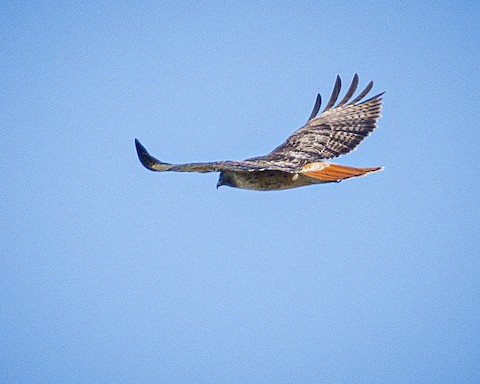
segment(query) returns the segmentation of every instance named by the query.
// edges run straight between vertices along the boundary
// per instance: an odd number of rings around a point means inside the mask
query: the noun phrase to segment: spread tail
[[[383,170],[383,167],[355,167],[347,166],[326,162],[315,163],[307,164],[301,172],[303,175],[326,182],[333,182],[351,178],[354,177],[364,176],[371,173]]]

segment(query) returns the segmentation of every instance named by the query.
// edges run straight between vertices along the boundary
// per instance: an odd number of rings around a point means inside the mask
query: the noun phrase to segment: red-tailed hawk
[[[223,185],[250,190],[278,190],[331,182],[336,182],[382,170],[384,167],[355,167],[345,166],[325,161],[351,152],[376,128],[382,105],[382,92],[362,102],[373,86],[372,80],[359,95],[350,101],[358,86],[359,75],[355,74],[352,82],[344,97],[335,105],[341,89],[341,78],[337,76],[332,94],[323,112],[317,117],[321,104],[321,98],[318,93],[313,110],[306,124],[294,133],[282,144],[267,155],[239,161],[223,161],[204,163],[178,164],[163,163],[151,156],[136,138],[135,142],[138,156],[142,164],[149,170],[160,172],[166,171],[189,172],[220,172],[217,188]]]

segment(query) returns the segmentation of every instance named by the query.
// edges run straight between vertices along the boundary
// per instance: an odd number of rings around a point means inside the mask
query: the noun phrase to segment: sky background
[[[480,6],[477,1],[449,2],[394,1],[188,2],[30,2],[2,1],[0,9],[0,382],[5,383],[147,383],[480,383],[480,183],[479,170]],[[374,92],[386,91],[380,127],[352,153],[337,162],[355,166],[385,166],[384,172],[341,183],[276,192],[254,192],[223,187],[216,191],[217,174],[151,173],[141,166],[135,153],[134,138],[139,138],[153,156],[170,163],[245,158],[268,153],[307,120],[318,92],[328,99],[337,73],[348,83],[357,71],[361,86],[374,79]]]

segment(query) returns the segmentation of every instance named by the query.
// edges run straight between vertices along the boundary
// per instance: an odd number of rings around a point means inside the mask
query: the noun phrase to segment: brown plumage
[[[151,156],[136,138],[135,143],[139,159],[146,168],[153,171],[202,172],[221,172],[217,186],[225,185],[238,188],[258,190],[278,190],[322,183],[334,182],[382,170],[382,167],[357,168],[330,163],[323,160],[337,157],[351,152],[376,128],[382,105],[382,92],[364,101],[360,101],[370,92],[374,82],[369,82],[365,89],[350,102],[358,86],[358,75],[355,74],[352,83],[341,101],[334,107],[341,89],[341,78],[337,76],[333,92],[323,112],[317,117],[321,104],[321,97],[318,95],[312,112],[306,124],[294,133],[282,144],[265,156],[251,158],[241,161],[224,161],[205,163],[177,164],[163,163]]]

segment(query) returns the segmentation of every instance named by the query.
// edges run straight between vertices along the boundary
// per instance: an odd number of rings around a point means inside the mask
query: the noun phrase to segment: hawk
[[[135,138],[136,149],[141,163],[149,170],[160,172],[166,171],[187,172],[220,172],[217,188],[223,185],[237,188],[264,191],[279,190],[324,183],[337,182],[354,177],[362,176],[382,170],[384,167],[352,167],[324,161],[351,152],[376,128],[382,105],[382,92],[362,102],[373,86],[373,80],[351,101],[358,87],[359,77],[355,74],[351,84],[342,100],[336,104],[341,88],[341,78],[337,76],[332,94],[324,110],[318,115],[321,104],[321,97],[318,93],[313,110],[305,125],[296,131],[282,144],[265,156],[254,157],[241,161],[223,161],[203,163],[176,164],[164,163],[151,156],[140,142]]]

